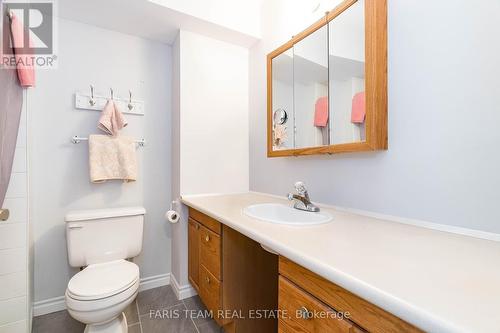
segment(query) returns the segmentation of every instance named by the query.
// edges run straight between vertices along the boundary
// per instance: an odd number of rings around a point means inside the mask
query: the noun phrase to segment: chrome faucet
[[[298,181],[294,185],[296,190],[298,194],[294,194],[290,193],[288,194],[288,198],[290,201],[295,200],[294,207],[296,209],[302,210],[310,212],[318,212],[320,211],[319,207],[315,206],[310,200],[307,190],[303,182]]]

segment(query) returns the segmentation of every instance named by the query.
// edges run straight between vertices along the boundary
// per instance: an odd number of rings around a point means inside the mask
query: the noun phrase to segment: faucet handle
[[[296,190],[300,195],[304,195],[307,191],[307,190],[304,183],[301,181],[297,181],[294,185]]]
[[[292,193],[288,193],[288,194],[287,196],[288,200],[292,201],[294,198]]]

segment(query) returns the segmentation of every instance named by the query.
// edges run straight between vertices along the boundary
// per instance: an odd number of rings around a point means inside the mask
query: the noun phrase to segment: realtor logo
[[[2,3],[2,19],[3,23],[2,28],[2,55],[1,64],[7,67],[13,67],[18,63],[29,64],[39,67],[48,67],[53,68],[56,57],[54,54],[54,31],[54,3],[51,1],[42,1],[36,2],[26,2],[10,1]]]

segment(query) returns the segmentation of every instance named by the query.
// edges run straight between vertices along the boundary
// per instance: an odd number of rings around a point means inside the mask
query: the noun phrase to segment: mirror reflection
[[[388,145],[387,133],[387,21],[386,0],[335,0],[339,5],[290,40],[268,54],[268,93],[267,116],[269,120],[267,127],[267,157],[275,157],[326,154],[379,150],[386,150]]]
[[[295,122],[295,148],[301,148],[328,145],[329,141],[328,102],[328,27],[325,25],[293,46],[293,83]]]
[[[358,0],[331,21],[301,40],[293,44],[291,48],[272,59],[272,108],[270,117],[272,122],[272,142],[273,150],[281,150],[319,147],[333,145],[361,142],[366,140],[365,58],[365,0]]]
[[[328,24],[329,34],[329,101],[331,116],[329,120],[330,129],[330,144],[338,144],[364,141],[366,136],[365,123],[366,118],[365,97],[365,39],[364,0],[359,0]]]
[[[293,83],[293,50],[291,49],[272,59],[272,119],[272,137],[274,150],[294,149],[294,115],[293,106],[294,100],[293,96],[294,92]]]

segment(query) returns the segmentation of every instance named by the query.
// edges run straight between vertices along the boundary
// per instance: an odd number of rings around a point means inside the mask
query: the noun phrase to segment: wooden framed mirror
[[[267,147],[268,157],[291,156],[381,150],[387,149],[387,0],[345,0],[322,18],[267,56]]]

